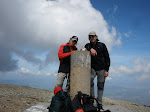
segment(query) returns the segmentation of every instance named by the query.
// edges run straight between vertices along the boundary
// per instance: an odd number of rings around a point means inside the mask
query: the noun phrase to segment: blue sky
[[[80,0],[58,0],[54,1],[48,0],[32,0],[28,1],[22,0],[7,0],[5,1],[0,1],[0,52],[1,52],[0,59],[0,77],[4,77],[1,80],[15,78],[19,78],[32,80],[32,75],[35,79],[35,77],[43,77],[47,76],[52,79],[51,83],[54,83],[54,79],[56,80],[57,73],[59,65],[59,61],[57,55],[58,50],[60,45],[67,43],[70,37],[74,35],[79,36],[79,42],[77,46],[80,50],[88,41],[88,33],[91,31],[96,31],[99,39],[106,44],[109,50],[111,61],[111,65],[109,73],[109,77],[107,79],[107,85],[111,84],[117,87],[119,84],[122,88],[131,87],[141,88],[146,88],[147,94],[150,94],[150,49],[150,27],[149,29],[150,23],[150,16],[149,12],[150,8],[150,0]]]
[[[149,6],[150,2],[147,0],[131,0],[133,1],[127,0],[126,1],[120,0],[97,0],[92,0],[91,2],[96,9],[100,10],[104,17],[108,22],[111,25],[115,26],[118,32],[120,32],[122,35],[122,48],[123,50],[128,52],[127,54],[131,53],[129,52],[140,53],[137,55],[142,56],[144,55],[139,55],[144,53],[146,57],[147,54],[148,55],[149,52],[148,51],[150,46],[149,45],[150,40],[149,39],[150,31],[149,26],[150,22],[149,21],[150,17],[149,12]],[[127,38],[126,39],[124,33],[128,34],[129,37]],[[140,51],[141,53],[138,52]]]
[[[148,38],[150,34],[149,23],[150,16],[148,10],[149,12],[149,4],[150,4],[148,0],[131,0],[133,1],[127,0],[126,1],[120,0],[104,0],[93,0],[91,2],[96,9],[100,10],[104,17],[108,22],[111,25],[115,26],[118,32],[120,32],[122,35],[122,49],[127,50],[129,50],[128,53],[132,52],[133,49],[136,54],[139,50],[140,51],[143,53],[148,53],[149,47],[149,42],[150,42],[149,38]],[[123,36],[124,33],[128,34],[129,37],[127,38],[126,39],[124,34]]]

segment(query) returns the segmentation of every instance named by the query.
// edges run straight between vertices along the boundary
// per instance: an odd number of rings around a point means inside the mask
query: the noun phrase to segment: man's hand
[[[104,76],[107,77],[108,76],[108,72],[106,71],[105,70]]]
[[[95,49],[91,48],[90,52],[91,50],[91,55],[96,56],[97,54],[97,53]]]

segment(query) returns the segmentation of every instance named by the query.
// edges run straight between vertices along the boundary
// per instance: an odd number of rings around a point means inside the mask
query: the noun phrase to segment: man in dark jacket
[[[97,41],[99,41],[97,36],[95,32],[93,31],[89,33],[89,37],[90,43],[87,43],[85,46],[86,49],[91,52],[91,94],[94,98],[94,79],[96,76],[97,74],[97,95],[98,95],[97,99],[100,105],[99,104],[99,109],[103,109],[102,104],[102,99],[104,87],[105,79],[108,75],[109,68],[110,64],[110,60],[108,51],[106,45],[103,43]]]
[[[77,50],[76,46],[74,45],[76,45],[78,41],[78,37],[76,36],[72,36],[74,37],[70,38],[69,42],[67,44],[63,45],[60,46],[59,50],[58,55],[60,62],[59,71],[58,69],[58,74],[56,84],[55,88],[56,87],[61,87],[62,89],[63,83],[65,78],[68,78],[66,87],[66,91],[69,92],[70,86],[70,61],[71,53],[73,50]]]

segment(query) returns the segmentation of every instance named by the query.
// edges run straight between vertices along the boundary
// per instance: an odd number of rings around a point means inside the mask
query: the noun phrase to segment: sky
[[[52,77],[56,79],[59,65],[58,52],[60,45],[67,43],[71,37],[75,35],[79,37],[77,48],[80,50],[85,44],[89,42],[88,37],[88,33],[91,31],[95,31],[97,34],[100,41],[106,44],[107,48],[108,48],[111,60],[111,64],[108,77],[106,80],[114,85],[121,85],[125,87],[148,88],[147,94],[150,94],[150,48],[150,27],[150,16],[149,12],[150,8],[150,0],[80,0],[12,0],[1,0],[0,3],[0,75],[1,79],[21,78],[28,77],[29,79],[33,78],[31,76],[37,77],[46,76]]]

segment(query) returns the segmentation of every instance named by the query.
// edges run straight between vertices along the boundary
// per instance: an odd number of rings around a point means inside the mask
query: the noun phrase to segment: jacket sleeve
[[[85,47],[89,52],[91,48],[90,46],[90,43],[87,43],[85,46]]]
[[[58,54],[59,59],[62,59],[67,57],[71,55],[71,52],[65,53],[63,53],[64,45],[63,45],[61,46],[60,46]]]
[[[104,43],[104,52],[105,64],[105,70],[108,71],[109,71],[110,63],[110,59],[108,51],[106,45]]]

